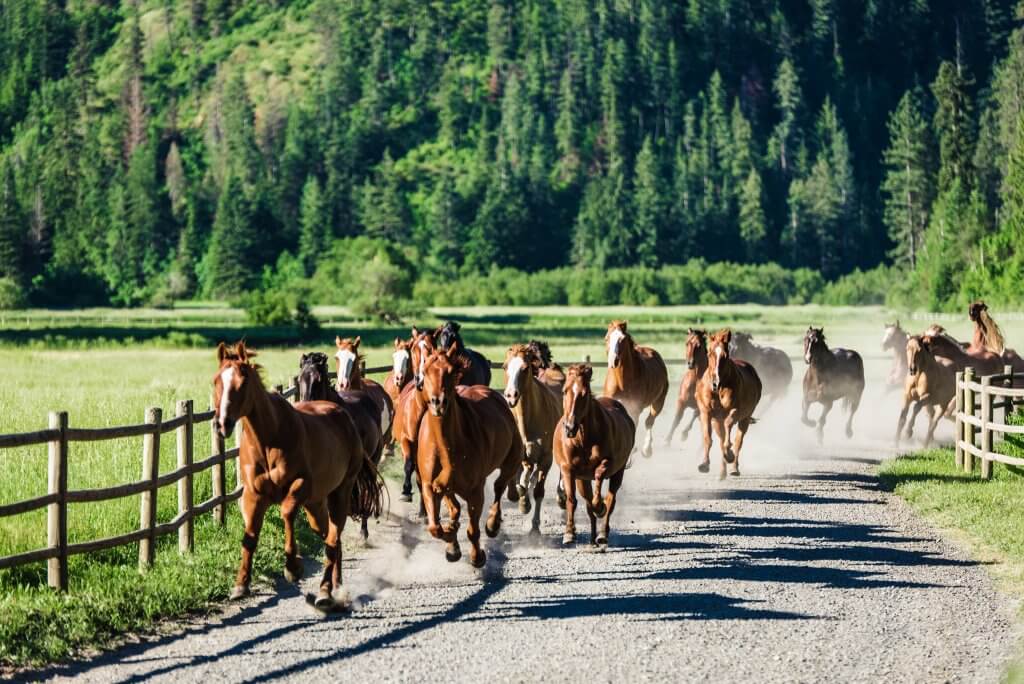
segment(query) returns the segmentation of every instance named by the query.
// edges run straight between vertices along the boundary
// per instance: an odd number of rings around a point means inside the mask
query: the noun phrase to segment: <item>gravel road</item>
[[[550,494],[545,507],[542,542],[531,544],[524,534],[523,516],[507,505],[503,534],[487,542],[488,564],[483,572],[443,561],[443,544],[427,539],[408,508],[394,501],[391,518],[371,528],[371,547],[346,560],[346,579],[358,602],[352,614],[323,617],[306,603],[316,581],[260,588],[253,599],[213,617],[78,663],[35,674],[34,679],[76,677],[89,681],[256,681],[279,678],[363,681],[557,681],[566,678],[594,681],[997,681],[1019,644],[1014,602],[996,591],[985,569],[919,519],[899,499],[879,489],[872,473],[876,457],[889,449],[882,432],[850,442],[830,435],[824,449],[809,443],[811,431],[789,425],[776,427],[754,426],[740,477],[723,482],[696,472],[697,438],[637,461],[626,476],[607,554],[590,553],[584,533],[577,548],[561,549],[562,518]]]

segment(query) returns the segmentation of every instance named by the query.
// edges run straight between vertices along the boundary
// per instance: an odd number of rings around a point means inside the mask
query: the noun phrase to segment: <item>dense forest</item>
[[[0,305],[165,304],[184,298],[225,298],[302,281],[314,298],[345,298],[366,287],[401,297],[456,282],[487,291],[488,274],[523,272],[524,286],[604,269],[640,273],[635,282],[685,271],[687,279],[722,261],[753,266],[722,271],[804,283],[805,299],[835,279],[841,291],[929,306],[956,306],[975,295],[1017,305],[1024,301],[1024,40],[1017,3],[1004,0],[435,0],[3,0],[0,42]]]

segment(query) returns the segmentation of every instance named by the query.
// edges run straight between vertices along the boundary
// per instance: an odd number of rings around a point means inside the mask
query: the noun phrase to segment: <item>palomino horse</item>
[[[673,435],[687,408],[693,409],[689,423],[682,433],[683,439],[686,439],[695,421],[699,415],[699,411],[696,400],[696,388],[707,367],[708,362],[706,340],[706,334],[704,330],[689,328],[685,346],[685,353],[687,364],[687,369],[681,380],[676,405],[675,415],[668,434],[665,439],[665,446],[670,444]]]
[[[489,386],[491,381],[490,362],[482,354],[465,346],[460,333],[461,327],[457,322],[449,320],[440,327],[435,334],[436,345],[438,349],[445,352],[452,348],[456,349],[458,355],[464,360],[461,382],[467,385],[482,385]]]
[[[465,363],[454,346],[446,352],[435,351],[426,362],[422,392],[429,409],[421,422],[417,458],[422,497],[426,507],[428,530],[432,536],[447,541],[446,559],[453,562],[461,557],[457,536],[460,507],[455,495],[465,500],[468,510],[467,537],[471,545],[470,562],[477,569],[485,564],[486,554],[480,547],[479,523],[484,503],[484,489],[487,477],[495,470],[500,470],[493,487],[494,497],[485,527],[488,536],[495,537],[501,526],[501,494],[510,488],[516,472],[523,460],[524,446],[511,411],[501,393],[481,385],[456,385],[459,366]],[[444,527],[439,524],[439,507],[442,495],[449,509],[451,525]]]
[[[412,501],[412,478],[416,469],[417,459],[416,453],[421,420],[426,411],[426,403],[420,392],[426,361],[435,349],[432,333],[412,327],[411,360],[415,381],[405,385],[395,406],[395,415],[393,436],[402,451],[404,462],[404,478],[401,496],[402,501]],[[421,514],[426,513],[421,500]]]
[[[645,408],[650,408],[645,423],[645,438],[642,453],[645,457],[650,457],[653,451],[653,424],[663,407],[668,391],[669,385],[667,368],[660,355],[653,348],[637,345],[627,330],[627,322],[616,320],[609,324],[606,339],[608,365],[603,394],[620,402],[625,406],[635,426],[639,424],[639,416]]]
[[[809,327],[804,337],[804,359],[808,366],[803,382],[802,422],[811,427],[817,426],[817,437],[819,445],[823,442],[824,428],[827,416],[836,400],[842,399],[849,412],[845,430],[848,438],[853,436],[852,422],[859,405],[865,385],[864,367],[862,358],[856,351],[839,348],[829,349],[822,328]],[[812,403],[822,403],[823,409],[816,424],[808,418],[808,409]]]
[[[214,377],[214,419],[220,434],[229,438],[238,422],[242,424],[238,461],[239,478],[244,485],[240,505],[245,525],[240,565],[231,599],[241,598],[249,593],[252,559],[268,506],[280,503],[285,535],[285,573],[288,581],[297,581],[303,573],[294,536],[294,520],[300,506],[304,509],[311,527],[324,539],[326,563],[315,605],[322,610],[349,603],[342,585],[342,553],[340,538],[348,515],[380,515],[383,484],[365,452],[352,419],[335,404],[322,401],[304,402],[294,405],[279,395],[266,392],[258,367],[251,362],[252,353],[241,342],[231,349],[221,343],[218,348],[219,369]]]
[[[565,373],[561,366],[554,361],[548,343],[538,340],[531,340],[527,343],[527,347],[533,355],[533,369],[536,376],[554,395],[556,399],[560,400],[565,381]]]
[[[358,432],[365,452],[375,466],[380,463],[383,454],[384,442],[377,405],[364,391],[356,390],[338,392],[330,385],[328,374],[328,357],[325,353],[315,352],[310,354],[303,354],[301,358],[297,400],[302,402],[311,401],[328,401],[338,405],[349,415]],[[368,516],[361,517],[361,534],[364,541],[368,538]]]
[[[785,397],[793,377],[793,367],[788,355],[780,349],[755,343],[751,334],[736,331],[732,336],[730,354],[737,360],[744,360],[757,369],[757,373],[763,384],[763,392],[770,400],[765,410],[776,401]]]
[[[540,514],[546,479],[553,462],[553,434],[561,413],[558,400],[534,374],[534,367],[537,360],[527,345],[514,345],[508,349],[504,365],[506,383],[505,398],[512,412],[521,438],[525,446],[525,450],[519,482],[517,486],[520,511],[525,514],[531,510],[527,488],[534,481],[533,494],[535,502],[530,534],[540,534]]]
[[[365,391],[377,405],[379,414],[381,418],[381,426],[385,444],[390,444],[392,440],[394,413],[394,408],[391,398],[385,389],[379,383],[362,377],[362,361],[364,357],[359,353],[360,335],[353,339],[343,338],[336,336],[337,388],[339,392],[354,390]]]
[[[891,368],[886,380],[887,391],[897,388],[904,388],[908,369],[906,347],[909,336],[901,327],[898,318],[895,323],[886,324],[882,342],[882,350],[892,350],[893,359]]]
[[[988,312],[988,307],[984,302],[979,300],[971,305],[969,309],[969,317],[975,325],[971,344],[967,351],[971,354],[986,351],[999,355],[1004,365],[1010,365],[1015,373],[1024,372],[1024,361],[1014,349],[1010,349],[1005,346],[1005,339],[1001,329]]]
[[[725,329],[710,336],[707,345],[707,366],[696,388],[696,400],[700,413],[703,436],[703,459],[697,468],[701,472],[708,472],[710,468],[710,453],[713,429],[719,440],[722,454],[719,478],[725,480],[727,463],[731,475],[740,476],[739,461],[744,439],[749,426],[755,422],[753,414],[762,396],[762,383],[754,367],[745,361],[731,358],[730,349],[733,335],[731,330]],[[733,426],[737,429],[734,440],[732,434]]]
[[[922,336],[923,342],[928,346],[933,355],[941,361],[944,360],[953,366],[955,370],[962,371],[968,367],[972,367],[977,375],[982,376],[1002,373],[1004,361],[1001,356],[990,351],[982,349],[971,351],[954,338],[940,325],[931,325]]]
[[[919,336],[909,337],[906,347],[906,355],[908,370],[904,391],[903,405],[899,418],[895,438],[898,447],[911,403],[915,403],[906,432],[906,439],[912,438],[914,424],[921,409],[927,406],[929,418],[929,426],[924,442],[926,447],[931,443],[936,427],[943,416],[951,413],[954,408],[956,383],[954,370],[951,365],[939,362],[932,354],[927,343]]]
[[[616,400],[606,396],[594,398],[591,389],[592,367],[585,364],[576,364],[569,367],[564,391],[562,416],[557,425],[554,443],[554,457],[561,473],[562,487],[566,494],[566,522],[563,544],[571,544],[576,542],[575,514],[577,490],[585,499],[591,526],[591,544],[596,547],[608,546],[610,518],[615,506],[616,498],[635,439],[635,424],[624,406]],[[601,494],[602,484],[605,479],[609,480],[608,496],[602,501]],[[603,516],[602,532],[598,535],[596,523],[598,516]]]

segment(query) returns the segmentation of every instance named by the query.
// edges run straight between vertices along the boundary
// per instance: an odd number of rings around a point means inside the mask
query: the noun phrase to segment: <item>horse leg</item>
[[[594,495],[594,488],[590,480],[583,480],[577,480],[577,491],[582,496],[586,503],[586,509],[590,521],[591,531],[591,546],[597,546],[597,535],[596,528],[597,514],[593,503]],[[599,496],[600,489],[598,487],[597,491]]]
[[[449,525],[442,525],[442,535],[448,542],[446,549],[446,556],[447,560],[454,562],[460,559],[462,555],[461,549],[458,542],[457,533],[460,523],[461,507],[454,495],[444,495],[443,500],[448,511],[449,519]]]
[[[517,470],[521,465],[522,454],[516,454],[514,445],[503,463],[494,484],[494,499],[485,526],[485,531],[489,537],[496,537],[500,529],[502,521],[501,500],[501,494],[503,490],[514,491],[514,478]]]
[[[652,403],[645,421],[645,429],[646,433],[643,451],[643,455],[648,458],[653,454],[653,426],[656,419],[660,414],[663,409],[668,390],[668,382],[661,390]]]
[[[563,537],[563,544],[574,544],[576,541],[576,531],[574,518],[577,501],[574,480],[567,466],[561,469],[561,478],[563,485],[563,492],[565,496],[565,504],[566,520],[565,531]]]
[[[895,438],[895,445],[898,449],[900,441],[900,437],[906,423],[908,411],[912,400],[905,394],[902,408],[899,416]]]
[[[314,603],[316,608],[323,610],[335,607],[349,608],[350,601],[342,581],[342,553],[341,538],[350,509],[351,494],[354,487],[343,485],[328,495],[327,507],[329,519],[328,533],[325,542],[325,567],[319,591]]]
[[[809,408],[811,403],[808,399],[805,395],[802,401],[802,413],[801,420],[806,426],[811,427],[815,427],[815,423],[811,421],[808,415]]]
[[[412,448],[408,440],[402,440],[402,448],[404,459],[403,469],[404,471],[404,477],[400,500],[407,502],[412,502],[412,478],[416,468],[416,460],[412,453]]]
[[[710,452],[712,441],[712,430],[710,414],[703,411],[702,410],[700,416],[703,438],[703,459],[698,467],[698,471],[702,473],[707,473],[710,469]]]
[[[912,438],[916,421],[920,412],[924,406],[923,398],[915,402],[913,409],[910,416],[909,421],[906,427],[906,437],[908,440]]]
[[[534,465],[530,462],[528,453],[528,457],[523,461],[517,483],[517,491],[519,498],[519,509],[522,514],[528,514],[531,509],[531,503],[528,494],[528,490],[532,478],[534,477],[536,469]]]
[[[859,407],[859,404],[861,400],[863,391],[863,386],[855,397],[851,399],[849,406],[849,411],[845,430],[847,438],[852,438],[853,435],[852,424],[853,419]]]
[[[664,446],[668,446],[671,444],[672,438],[678,426],[681,421],[686,408],[685,402],[681,400],[677,400],[676,405],[676,409],[672,424],[664,441]],[[684,431],[684,439],[686,433]]]
[[[533,493],[535,503],[530,533],[532,535],[540,535],[541,508],[545,493],[545,484],[548,473],[550,469],[550,462],[547,468],[538,468],[538,471]]]
[[[824,428],[828,414],[833,407],[834,401],[822,401],[823,409],[821,414],[819,417],[817,425],[817,441],[819,446],[823,444]]]
[[[732,443],[735,459],[730,470],[730,475],[735,476],[740,476],[740,456],[745,436],[751,424],[750,418],[739,421],[736,425],[736,430],[735,437]]]
[[[252,493],[249,488],[245,488],[240,502],[240,506],[245,526],[240,564],[235,584],[229,596],[229,600],[236,600],[249,595],[251,578],[252,557],[257,545],[265,514],[268,504],[267,500]]]
[[[299,581],[304,573],[301,562],[298,558],[297,546],[295,540],[294,523],[296,515],[303,501],[308,495],[309,488],[304,478],[294,480],[281,505],[281,514],[284,526],[285,578],[290,582],[294,583]]]
[[[716,419],[712,421],[712,425],[719,440],[722,454],[722,458],[720,466],[719,479],[722,480],[726,479],[726,463],[733,461],[729,454],[729,446],[727,441],[728,437],[726,429],[725,421],[721,419]]]
[[[732,443],[732,433],[736,420],[736,409],[729,412],[723,421],[724,433],[725,438],[722,444],[723,450],[723,457],[726,463],[732,464],[736,458]]]
[[[450,534],[439,524],[438,514],[442,496],[434,492],[429,485],[421,481],[421,499],[426,509],[427,529],[430,535],[436,539],[440,539],[447,542],[446,559],[451,562],[455,562],[461,558],[461,552],[454,534]]]
[[[924,441],[924,447],[928,447],[932,443],[937,426],[942,417],[943,413],[941,407],[937,405],[929,405],[928,408],[929,426]]]
[[[481,482],[467,497],[466,501],[468,510],[467,537],[471,546],[470,557],[470,562],[473,567],[480,568],[486,564],[486,553],[480,548],[480,532],[479,525],[484,503],[484,493],[483,489],[484,483]]]
[[[603,519],[602,532],[597,539],[597,544],[607,546],[610,535],[610,518],[615,506],[617,498],[617,492],[623,482],[624,471],[621,470],[609,479],[609,490],[605,500],[606,508]]]
[[[560,475],[556,480],[556,497],[557,503],[560,509],[565,510],[566,506],[566,496],[565,489],[562,477]]]
[[[699,417],[699,409],[694,407],[691,414],[690,420],[687,426],[682,433],[682,437],[684,441],[687,439],[690,432],[694,424]]]

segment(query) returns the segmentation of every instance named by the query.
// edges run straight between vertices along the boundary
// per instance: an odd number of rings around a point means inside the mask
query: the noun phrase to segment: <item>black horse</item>
[[[461,327],[459,323],[449,320],[436,332],[435,339],[439,350],[445,351],[454,346],[462,357],[470,364],[463,374],[460,383],[464,385],[481,385],[490,386],[491,376],[490,362],[482,354],[465,346],[460,334]]]
[[[847,437],[853,437],[852,420],[858,408],[865,385],[864,363],[861,357],[856,351],[838,348],[829,350],[822,328],[809,327],[804,337],[804,360],[809,365],[803,380],[802,422],[811,427],[817,426],[818,443],[822,442],[826,418],[836,400],[842,399],[848,411],[846,430]],[[816,424],[807,416],[810,403],[822,403],[823,410]]]
[[[381,416],[378,406],[368,394],[360,390],[354,390],[338,392],[329,380],[328,358],[325,353],[316,352],[301,355],[297,401],[328,401],[339,405],[351,418],[357,430],[365,452],[369,454],[375,466],[381,462],[384,445],[384,440],[381,428]],[[363,516],[361,520],[361,533],[364,540],[368,539],[368,516]]]
[[[729,351],[737,358],[748,362],[755,368],[763,384],[764,394],[770,399],[764,410],[786,395],[793,376],[793,367],[788,355],[780,349],[755,343],[751,334],[740,332],[734,332]]]

